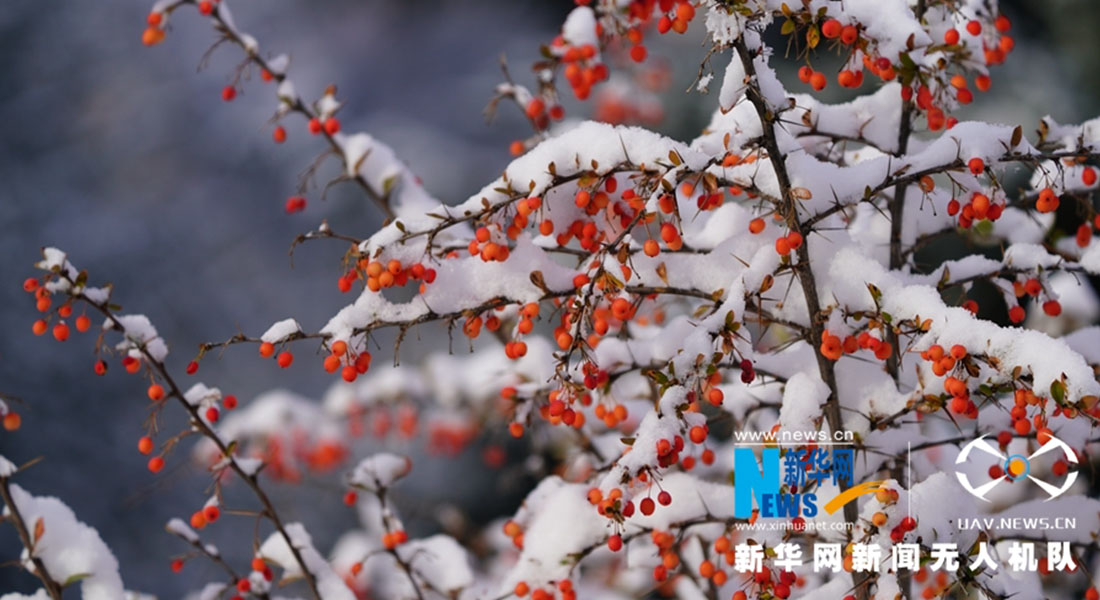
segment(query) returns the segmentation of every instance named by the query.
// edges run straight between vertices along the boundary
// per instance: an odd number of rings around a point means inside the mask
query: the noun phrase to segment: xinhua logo
[[[844,491],[821,507],[830,514],[861,495],[878,491],[881,481],[869,481],[854,487],[852,472],[854,452],[852,448],[834,448],[831,452],[819,447],[789,448],[782,456],[779,447],[766,447],[762,449],[759,467],[755,451],[750,447],[734,448],[735,497],[734,515],[738,518],[751,518],[754,502],[760,517],[814,517],[819,512],[817,491],[824,482],[830,482]],[[787,491],[782,491],[784,484]]]
[[[975,487],[966,474],[956,470],[956,477],[964,489],[972,495],[986,502],[991,502],[986,496],[992,489],[1002,483],[1028,479],[1048,494],[1047,502],[1063,494],[1073,485],[1078,475],[1077,471],[1069,471],[1062,485],[1058,486],[1039,479],[1031,474],[1032,462],[1041,455],[1060,450],[1068,464],[1074,464],[1078,462],[1075,452],[1063,441],[1053,436],[1035,452],[1028,456],[1018,454],[1006,455],[989,443],[984,435],[964,445],[956,460],[956,466],[966,463],[974,451],[982,452],[997,457],[1000,461],[1002,475]]]

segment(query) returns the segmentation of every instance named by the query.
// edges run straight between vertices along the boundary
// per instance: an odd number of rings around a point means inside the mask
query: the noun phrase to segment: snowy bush
[[[166,526],[201,559],[222,565],[225,578],[193,583],[198,598],[299,596],[321,598],[626,598],[658,592],[688,598],[1098,597],[1090,582],[1100,518],[1086,463],[1099,407],[1100,328],[1069,328],[1095,320],[1097,307],[1087,277],[1100,274],[1100,244],[1092,241],[1100,120],[1067,126],[1045,117],[1030,137],[1022,125],[956,120],[952,113],[992,86],[990,71],[1013,51],[1010,24],[992,0],[579,0],[536,66],[531,87],[506,76],[489,108],[519,107],[532,125],[499,178],[465,199],[435,199],[387,145],[368,134],[342,131],[333,87],[312,101],[292,83],[289,57],[270,53],[235,23],[225,1],[160,0],[149,13],[145,44],[165,42],[171,19],[201,15],[246,58],[222,96],[229,102],[253,72],[274,90],[274,141],[284,143],[293,129],[313,134],[342,165],[335,182],[354,182],[387,218],[382,229],[364,237],[322,224],[295,241],[333,240],[346,246],[337,289],[355,298],[319,329],[286,318],[265,331],[205,344],[183,374],[167,367],[168,345],[145,316],[119,312],[100,274],[81,272],[62,250],[49,248],[26,285],[42,315],[33,328],[61,340],[99,324],[97,373],[115,363],[152,381],[146,390],[154,416],[171,400],[190,416],[192,459],[209,468],[216,485],[209,502]],[[416,466],[400,455],[349,456],[351,440],[372,425],[386,432],[393,420],[404,438],[425,427],[435,449],[456,452],[492,430],[528,440],[532,455],[561,461],[553,475],[527,463],[541,478],[512,517],[475,536],[410,538],[388,491]],[[765,432],[764,446],[801,432],[851,433],[852,476],[782,491],[833,497],[859,482],[882,482],[836,513],[737,516],[734,507],[738,432]],[[4,498],[29,543],[23,564],[45,582],[37,597],[60,597],[59,586],[79,580],[86,598],[119,597],[118,565],[100,540],[55,499],[37,499],[13,485]],[[623,122],[655,123],[662,113],[650,78],[626,75],[648,65],[662,35],[697,34],[708,53],[695,88],[714,110],[698,138],[681,142]],[[294,351],[320,349],[320,366],[337,380],[319,402],[277,389],[248,402],[193,380],[209,352],[246,343],[283,368],[301,368]],[[287,522],[265,492],[267,482],[338,469],[360,520],[326,555],[301,523]],[[232,565],[200,537],[202,528],[222,525],[221,486],[250,487],[266,525],[254,533],[252,564]],[[1066,494],[1044,504],[1046,488],[1020,481],[979,499],[960,482],[1004,479],[1001,464],[956,466],[963,448],[984,435],[977,454],[1037,457],[1028,475],[1040,480],[1082,475]],[[1074,516],[1077,527],[1062,532],[1004,526],[1008,519],[965,528],[960,520],[990,517]],[[175,437],[152,428],[138,444],[154,474],[178,456]],[[409,332],[438,337],[442,352],[417,365],[392,366]],[[560,100],[566,94],[597,101],[601,122],[568,119]],[[1038,569],[1010,569],[1015,543],[1040,541]],[[946,260],[926,250],[950,236],[967,241],[974,254]],[[843,104],[826,104],[811,93],[833,85],[866,92]],[[837,569],[811,568],[810,553],[837,543]],[[936,570],[944,544],[953,544],[962,567]],[[1004,302],[978,307],[973,286],[999,291]],[[392,355],[374,340],[383,328],[397,332]],[[781,81],[776,64],[794,61],[799,81]],[[68,528],[81,547],[45,543]],[[289,214],[306,209],[306,196],[294,195],[284,205]],[[37,517],[45,524],[38,544],[26,537]],[[4,460],[0,473],[5,491],[16,469]],[[915,549],[916,563],[900,568],[902,548]],[[984,551],[993,557],[984,569],[968,566]],[[4,407],[6,427],[19,427],[18,414]],[[749,529],[771,519],[791,526]],[[887,558],[868,563],[872,544]]]

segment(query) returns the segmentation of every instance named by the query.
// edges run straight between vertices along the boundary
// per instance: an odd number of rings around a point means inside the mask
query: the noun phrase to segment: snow
[[[82,597],[88,600],[116,600],[123,596],[124,589],[117,560],[96,531],[78,520],[72,510],[56,497],[31,495],[16,484],[9,484],[13,501],[22,518],[29,528],[36,529],[39,521],[43,524],[42,533],[35,546],[35,555],[42,560],[46,570],[55,581],[64,582],[78,578]],[[22,559],[29,570],[34,569],[24,548]],[[6,506],[3,514],[8,515],[9,511]]]
[[[726,69],[721,89],[719,95],[719,108],[724,113],[729,112],[736,104],[742,100],[748,87],[745,80],[746,74],[742,64],[741,59],[736,50],[733,50],[730,61]]]
[[[597,47],[599,43],[596,33],[596,23],[595,12],[588,6],[578,6],[569,13],[562,26],[562,36],[565,41],[575,46],[591,45]]]
[[[179,537],[190,543],[195,543],[199,541],[199,536],[192,528],[181,519],[177,518],[173,518],[166,524],[166,530],[170,533]]]
[[[412,467],[412,462],[408,457],[400,456],[389,453],[379,453],[362,460],[355,468],[349,476],[349,483],[372,490],[380,490],[390,486],[397,480],[408,474]]]
[[[139,314],[121,315],[105,321],[103,327],[108,330],[116,328],[116,320],[125,339],[115,346],[121,353],[131,349],[144,349],[156,362],[163,362],[168,352],[167,344],[159,335],[147,316]]]
[[[302,331],[301,327],[297,321],[293,318],[289,318],[275,323],[266,330],[261,336],[262,341],[270,343],[278,343],[298,334]]]
[[[315,577],[320,597],[330,600],[354,600],[355,596],[342,579],[313,546],[311,537],[301,523],[287,523],[284,528],[294,547],[301,556],[306,568]],[[283,568],[283,580],[292,580],[302,575],[302,566],[296,561],[286,539],[278,532],[273,532],[263,543],[258,550],[257,555]]]
[[[453,595],[472,586],[475,580],[475,575],[471,566],[471,560],[466,551],[455,539],[446,535],[439,534],[412,541],[399,547],[398,551],[401,556],[414,570],[417,577],[427,582],[432,589],[441,591],[448,595]]]
[[[0,455],[0,478],[9,478],[17,472],[18,467],[4,456]]]

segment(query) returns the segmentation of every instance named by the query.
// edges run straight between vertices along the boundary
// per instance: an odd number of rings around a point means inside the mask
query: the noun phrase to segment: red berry
[[[670,505],[672,501],[671,494],[667,491],[662,490],[658,495],[658,501],[661,505],[666,506]]]
[[[334,135],[339,132],[340,128],[340,124],[337,118],[331,117],[326,119],[324,123],[324,131],[330,136]]]
[[[277,360],[278,365],[282,368],[288,368],[292,363],[294,359],[293,355],[288,351],[283,351],[278,355]]]
[[[286,141],[287,137],[286,131],[284,127],[280,125],[275,128],[272,135],[275,142],[280,144]]]
[[[159,456],[151,458],[148,462],[148,468],[152,473],[157,473],[163,469],[165,460]]]
[[[188,375],[192,375],[196,373],[199,367],[198,361],[190,361],[186,367],[185,371]]]
[[[1091,167],[1086,167],[1082,172],[1082,181],[1085,185],[1090,187],[1096,184],[1098,176],[1095,169]]]
[[[139,453],[146,455],[150,454],[154,448],[154,443],[152,439],[148,436],[144,436],[139,439],[138,445]]]
[[[984,172],[985,166],[983,159],[975,157],[970,159],[968,163],[968,167],[971,173],[977,176]]]
[[[350,506],[354,505],[357,501],[358,497],[356,492],[350,490],[345,493],[343,500],[346,505]]]
[[[228,410],[232,410],[238,405],[238,401],[235,395],[230,394],[225,396],[223,400],[223,406]]]
[[[206,409],[205,414],[206,420],[212,423],[217,421],[219,417],[219,410],[215,407],[210,407]]]
[[[1012,323],[1016,324],[1022,322],[1026,316],[1026,312],[1021,306],[1017,305],[1011,308],[1008,313],[1009,318]]]
[[[608,547],[611,551],[615,552],[619,551],[622,547],[623,543],[621,536],[616,534],[609,537],[607,543]]]
[[[229,85],[222,89],[222,96],[223,100],[228,102],[233,100],[236,96],[236,90],[234,86]]]
[[[287,214],[291,214],[303,211],[306,207],[307,202],[305,197],[299,196],[293,196],[288,198],[285,204],[285,210]]]

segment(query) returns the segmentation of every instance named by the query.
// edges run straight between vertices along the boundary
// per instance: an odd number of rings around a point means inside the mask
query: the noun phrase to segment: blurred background
[[[138,0],[92,3],[51,0],[7,0],[0,12],[0,379],[0,393],[21,399],[22,429],[0,433],[0,453],[18,464],[42,455],[45,460],[19,476],[18,483],[38,495],[58,495],[100,533],[119,559],[127,588],[175,599],[217,573],[199,560],[174,576],[167,565],[185,546],[162,529],[168,518],[189,515],[205,498],[209,477],[177,451],[162,476],[151,477],[135,447],[148,409],[142,386],[115,369],[102,379],[92,375],[92,340],[75,334],[65,345],[32,336],[33,301],[20,289],[43,245],[60,246],[94,281],[115,283],[115,301],[131,312],[147,313],[172,348],[168,365],[181,372],[201,341],[224,339],[239,330],[257,335],[273,322],[293,315],[311,332],[352,299],[335,290],[343,244],[320,242],[298,248],[292,266],[286,253],[294,237],[327,218],[335,230],[365,237],[379,225],[379,214],[354,186],[335,187],[323,203],[313,186],[306,212],[287,216],[281,207],[321,148],[297,119],[288,120],[289,141],[278,147],[271,142],[272,92],[256,80],[245,82],[237,99],[226,104],[219,95],[242,56],[234,46],[218,48],[200,73],[195,68],[215,37],[206,21],[181,9],[164,43],[148,49],[139,41],[150,3]],[[304,98],[315,98],[332,82],[347,105],[340,115],[344,131],[365,130],[394,147],[437,197],[457,203],[497,176],[508,160],[508,143],[528,132],[515,107],[506,105],[490,126],[481,114],[500,78],[499,56],[505,54],[519,83],[531,84],[529,66],[574,4],[569,0],[327,0],[275,2],[236,0],[232,5],[238,26],[260,39],[261,50],[292,55],[290,74]],[[994,89],[958,115],[977,114],[1032,131],[1043,114],[1071,123],[1099,115],[1100,4],[1091,0],[1001,1],[1013,24],[1018,48],[994,76]],[[475,447],[454,458],[425,456],[416,441],[402,450],[413,455],[418,467],[401,491],[410,502],[413,536],[431,532],[431,516],[442,502],[474,510],[479,521],[514,511],[523,489],[504,497],[486,494],[494,478]],[[219,360],[204,360],[199,378],[245,400],[278,385],[316,399],[331,380],[319,368],[278,369],[248,348],[231,349]],[[683,66],[663,94],[665,118],[654,128],[680,139],[692,139],[708,120],[714,99],[686,93],[702,55],[700,27],[696,23],[687,37],[648,41],[650,55]],[[317,485],[338,488],[335,482],[307,482],[303,489],[270,484],[287,520],[304,520],[322,553],[355,519],[336,494],[315,494]],[[0,526],[0,592],[35,589],[37,581],[11,564],[20,549],[12,527]],[[230,558],[250,555],[249,543],[216,526],[208,532]],[[175,407],[165,410],[164,430],[174,432],[185,424]],[[414,362],[425,343],[406,346],[403,362]],[[425,329],[420,338],[432,345],[440,332]],[[589,110],[568,102],[570,115]]]

